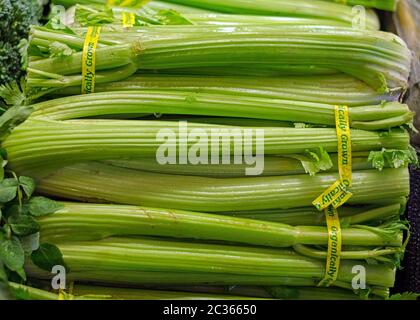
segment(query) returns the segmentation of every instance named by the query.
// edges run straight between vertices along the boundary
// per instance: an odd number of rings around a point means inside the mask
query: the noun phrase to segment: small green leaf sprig
[[[65,265],[63,259],[62,254],[56,246],[49,244],[40,244],[40,226],[35,218],[51,214],[59,210],[63,207],[60,203],[41,196],[33,196],[36,186],[35,182],[32,178],[25,176],[18,176],[12,171],[4,170],[7,163],[4,151],[0,151],[0,253],[0,284],[7,284],[9,279],[18,282],[26,281],[26,274],[24,269],[25,259],[30,257],[33,263],[43,269],[50,271],[53,265]]]

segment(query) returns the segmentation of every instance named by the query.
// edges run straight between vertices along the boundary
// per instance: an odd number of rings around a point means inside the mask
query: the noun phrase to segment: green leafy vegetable
[[[381,170],[385,167],[398,168],[405,167],[410,164],[412,164],[417,167],[419,164],[419,160],[416,151],[411,147],[406,150],[400,150],[384,149],[381,151],[372,151],[369,156],[368,161],[372,163],[372,167],[377,168],[375,169]]]
[[[28,37],[29,30],[31,25],[37,24],[42,14],[42,7],[38,0],[26,0],[22,1],[6,0],[2,0],[0,3],[0,30],[2,30],[0,48],[0,85],[17,80],[19,80],[23,73],[21,65],[21,51],[19,46],[21,39]]]
[[[0,202],[4,203],[8,202],[12,200],[16,197],[19,185],[19,183],[16,179],[12,178],[7,178],[9,179],[5,179],[0,182]]]
[[[9,217],[8,222],[12,230],[16,235],[21,236],[27,236],[36,233],[40,230],[40,227],[36,220],[32,217],[28,215],[16,215],[18,216],[13,216]]]
[[[14,237],[11,239],[3,239],[0,243],[0,257],[3,262],[7,268],[20,274],[20,275],[24,275],[23,267],[24,265],[24,251],[20,242],[18,238]]]
[[[25,253],[29,254],[33,252],[34,251],[38,250],[38,249],[40,245],[40,233],[38,232],[36,233],[34,233],[27,236],[20,237],[21,242],[22,246],[24,249]]]
[[[23,190],[27,197],[30,198],[32,195],[35,189],[35,182],[32,178],[24,176],[20,176],[18,179],[19,185]]]
[[[393,294],[395,295],[390,296],[388,300],[417,300],[420,296],[420,294],[413,293],[409,292],[404,292],[406,293]]]
[[[51,58],[52,57],[65,57],[70,56],[75,52],[70,47],[65,44],[58,42],[53,42],[52,44],[51,42],[49,49]]]
[[[59,265],[66,267],[62,255],[60,251],[56,246],[51,244],[44,243],[40,244],[39,248],[31,254],[31,259],[33,263],[42,269],[47,271],[51,271],[54,266]]]
[[[30,214],[37,217],[51,214],[55,212],[63,207],[63,205],[57,202],[47,198],[38,196],[39,197],[34,197],[30,199],[28,205],[28,209]]]

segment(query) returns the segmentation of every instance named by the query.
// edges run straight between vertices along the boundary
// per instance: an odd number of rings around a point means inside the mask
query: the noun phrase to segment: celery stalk
[[[38,180],[38,190],[44,194],[68,199],[92,202],[104,201],[109,202],[175,209],[206,212],[221,212],[232,211],[297,208],[304,206],[312,206],[312,201],[334,183],[338,178],[337,174],[322,173],[312,177],[307,175],[300,175],[277,177],[257,177],[216,179],[212,178],[170,175],[150,173],[115,167],[93,162],[89,163],[79,164],[52,172],[45,177],[34,175]],[[390,204],[395,203],[395,198],[408,196],[409,191],[408,174],[408,169],[386,169],[381,172],[374,170],[366,170],[353,173],[353,197],[349,200],[349,204],[371,204],[378,203]]]
[[[58,244],[66,263],[69,268],[68,278],[79,281],[87,280],[108,283],[124,283],[128,281],[133,285],[154,283],[168,285],[174,282],[184,285],[194,284],[197,280],[203,283],[243,285],[241,284],[264,285],[268,279],[272,280],[271,285],[276,285],[280,282],[285,282],[281,278],[301,278],[311,281],[323,279],[325,268],[325,261],[301,256],[290,250],[269,249],[209,244],[176,242],[170,241],[133,238],[132,239],[110,238],[111,239],[94,242],[80,242],[69,244]],[[355,263],[365,266],[367,284],[388,287],[393,287],[395,279],[395,268],[388,265],[371,265],[358,261],[347,260],[342,262],[337,280],[350,283],[354,276],[351,271]],[[30,275],[33,267],[28,267]],[[150,276],[148,280],[144,278],[146,274]],[[34,274],[38,274],[35,268]]]
[[[303,24],[308,25],[323,25],[337,27],[348,27],[352,25],[345,21],[340,21],[338,20],[308,17],[297,17],[270,16],[235,14],[236,15],[219,13],[187,13],[182,15],[194,24],[202,25],[229,26],[252,25],[264,24],[271,25]]]
[[[164,290],[132,288],[106,287],[102,286],[75,285],[74,290],[74,295],[85,297],[94,296],[103,296],[113,300],[237,300],[258,299],[258,300],[271,298],[270,296],[266,297],[261,297],[249,295],[245,295],[240,291],[232,293],[226,292],[219,292],[215,293],[207,292],[196,292],[188,290],[174,288],[173,290]]]
[[[183,14],[186,13],[209,13],[213,11],[192,7],[186,5],[172,4],[161,1],[154,0],[149,2],[144,2],[141,7],[150,8],[156,10],[175,10]],[[54,4],[58,5],[62,5],[66,7],[70,7],[77,4],[98,6],[102,6],[107,5],[107,0],[54,0]]]
[[[143,171],[168,174],[194,176],[227,178],[242,177],[247,167],[246,164],[231,164],[210,165],[200,164],[195,165],[187,164],[182,164],[160,165],[155,159],[147,158],[136,158],[138,159],[118,160],[105,160],[104,162],[111,165],[119,167]],[[299,160],[292,157],[268,156],[264,158],[264,171],[260,176],[280,176],[301,174],[308,173],[313,175],[320,171],[333,172],[338,172],[337,159],[337,154],[330,154],[332,165],[330,169],[313,168],[306,166],[310,164],[319,165],[315,160],[304,156]],[[369,155],[362,153],[355,153],[352,160],[353,168],[355,171],[372,169],[372,164],[367,161]],[[308,163],[305,163],[305,158],[307,158]]]
[[[96,85],[95,92],[133,91],[154,90],[176,90],[184,92],[197,91],[201,93],[227,94],[285,100],[303,101],[336,105],[358,106],[377,105],[385,101],[398,101],[401,94],[398,90],[384,94],[379,94],[362,82],[354,78],[342,75],[314,76],[262,77],[231,77],[172,75],[136,74],[124,80],[116,82],[99,84]],[[77,87],[66,87],[53,92],[51,96],[56,97],[81,94],[81,90]]]
[[[402,255],[403,249],[401,248],[386,248],[384,249],[364,250],[360,250],[342,251],[340,257],[343,260],[375,260],[383,262],[390,262],[393,260],[384,256]],[[328,255],[326,250],[318,250],[301,244],[297,244],[292,247],[296,252],[302,255],[323,260],[327,259]]]
[[[156,138],[159,132],[171,129],[175,135],[189,148],[196,143],[190,139],[182,140],[179,134],[180,130],[180,124],[168,121],[102,120],[80,120],[58,121],[35,119],[29,119],[15,128],[9,136],[3,141],[2,146],[7,150],[10,168],[19,172],[29,174],[31,170],[43,168],[49,169],[55,166],[93,160],[110,160],[145,157],[156,157],[157,152],[162,145]],[[281,128],[264,127],[264,138],[253,132],[254,138],[242,141],[245,148],[255,151],[257,145],[264,146],[264,155],[280,155],[303,154],[309,150],[318,150],[321,146],[328,152],[336,152],[337,148],[336,130],[332,128]],[[379,150],[383,148],[404,150],[408,149],[409,139],[408,133],[404,130],[394,129],[387,132],[380,132],[351,130],[353,152]],[[244,130],[244,127],[221,126],[192,123],[188,123],[187,134],[197,128],[211,137],[212,129],[233,129]],[[15,110],[10,109],[3,117],[6,117]],[[209,145],[207,154],[211,155],[211,146]],[[229,143],[231,151],[234,147],[234,143]]]
[[[307,226],[314,225],[326,225],[325,217],[318,212],[316,208],[312,207],[305,208],[300,208],[284,210],[270,210],[229,212],[221,214],[232,216],[251,219],[283,223],[296,226],[303,225]],[[400,214],[402,206],[400,203],[390,204],[391,205],[381,206],[354,207],[348,206],[340,207],[339,214],[343,224],[362,224],[368,222],[382,221],[391,217],[395,217]]]
[[[346,24],[351,27],[353,14],[351,8],[341,4],[329,4],[316,0],[295,0],[292,2],[285,0],[276,1],[274,0],[259,0],[258,3],[249,1],[237,0],[226,2],[215,0],[208,1],[196,0],[192,1],[188,0],[175,0],[171,1],[153,1],[144,5],[144,9],[150,9],[158,11],[163,10],[175,10],[184,15],[190,13],[205,13],[214,12],[239,13],[253,15],[258,15],[286,17],[311,17],[321,19],[326,21],[330,20]],[[54,3],[64,5],[68,7],[76,4],[97,5],[107,5],[107,0],[92,0],[94,1],[82,0],[78,1],[72,0],[55,0]],[[377,17],[373,11],[367,11],[367,25],[369,29],[379,29],[379,22]]]
[[[323,125],[335,126],[335,106],[322,103],[300,102],[242,95],[204,93],[192,91],[156,90],[148,90],[146,91],[125,91],[96,93],[88,95],[81,95],[46,101],[33,105],[34,112],[31,118],[46,118],[54,120],[67,120],[91,117],[130,115],[147,114],[166,114],[189,115],[223,117],[239,117],[257,119],[266,119],[282,121],[301,122]],[[375,106],[360,106],[351,108],[349,114],[351,127],[367,130],[371,129],[376,130],[386,129],[403,125],[412,121],[413,115],[408,106],[397,102],[392,102]]]
[[[138,69],[161,70],[185,68],[202,68],[221,67],[235,69],[247,64],[261,70],[271,69],[273,65],[280,65],[284,68],[294,67],[307,68],[307,74],[311,75],[312,67],[332,69],[356,77],[380,92],[386,92],[387,88],[406,88],[410,66],[411,54],[402,40],[388,33],[362,31],[346,28],[333,28],[326,26],[279,26],[248,25],[233,27],[216,27],[215,26],[159,26],[134,28],[126,33],[116,27],[103,29],[96,54],[97,83],[111,82],[106,78],[114,76],[110,70],[124,67]],[[81,84],[82,50],[86,28],[75,29],[76,35],[43,28],[33,28],[31,45],[48,52],[51,42],[59,42],[65,44],[77,51],[70,56],[62,57],[37,59],[30,62],[28,70],[28,87],[56,87],[77,86]]]
[[[79,285],[75,285],[72,293],[65,293],[64,296],[66,300],[168,300],[214,300],[218,299],[227,300],[241,300],[252,299],[244,296],[233,295],[211,294],[190,292],[174,291],[165,291],[138,289],[95,286]],[[10,282],[10,289],[13,295],[19,300],[59,300],[59,296],[57,293],[51,292],[17,283]]]
[[[19,300],[59,300],[58,294],[25,285],[13,282],[9,282],[9,287],[12,294],[15,299]]]
[[[227,1],[219,0],[165,0],[165,2],[186,5],[211,10],[235,14],[275,15],[282,16],[315,16],[321,18],[345,21],[351,23],[353,16],[351,8],[342,4],[334,3],[323,3],[323,1],[313,0],[260,0],[256,1],[250,0],[231,0]],[[378,20],[374,12],[367,11],[367,25],[371,28],[379,28]]]
[[[130,206],[91,204],[63,203],[64,208],[52,215],[38,219],[41,227],[41,237],[43,242],[66,243],[74,241],[98,240],[113,236],[156,236],[224,241],[275,247],[289,247],[297,244],[320,245],[327,245],[328,233],[326,227],[308,226],[300,226],[294,227],[284,224],[194,212],[158,209]],[[381,237],[381,226],[377,232],[354,228],[346,228],[342,230],[343,245],[372,246],[402,246],[402,232],[395,232],[394,236]],[[377,255],[382,255],[375,251]]]

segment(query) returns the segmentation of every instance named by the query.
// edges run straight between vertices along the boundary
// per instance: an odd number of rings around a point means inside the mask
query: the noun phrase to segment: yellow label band
[[[65,295],[65,294],[64,290],[60,289],[59,292],[58,296],[58,300],[66,300]]]
[[[134,13],[127,12],[123,12],[122,15],[122,20],[124,29],[125,28],[130,28],[134,26],[135,24],[135,18],[136,18]]]
[[[65,290],[61,289],[59,289],[58,298],[58,300],[74,300],[73,291],[74,287],[74,283],[73,281],[70,285],[69,293],[66,293]]]
[[[348,191],[342,191],[339,196],[332,202],[332,206],[337,209],[338,208],[345,204],[353,195],[354,194]]]
[[[328,231],[328,246],[326,268],[325,275],[322,281],[317,285],[320,287],[328,287],[332,285],[337,279],[339,271],[342,242],[342,238],[340,222],[339,217],[337,210],[333,207],[328,207],[325,211],[327,225]]]
[[[134,6],[138,5],[138,1],[134,0],[124,0],[118,5],[124,7]]]
[[[327,208],[331,205],[334,205],[334,207],[338,207],[343,201],[343,199],[349,199],[348,196],[352,194],[348,190],[348,185],[340,180],[338,180],[326,190],[319,197],[315,199],[312,203],[319,211],[321,211]]]
[[[351,136],[349,116],[349,111],[347,106],[336,106],[335,111],[336,127],[338,142],[338,162],[339,172],[341,180],[347,184],[351,189],[352,185],[352,153]]]
[[[95,86],[96,68],[96,50],[100,35],[101,27],[94,26],[88,28],[83,50],[82,61],[82,94],[87,94],[94,93]]]
[[[152,0],[108,0],[107,3],[108,6],[128,7],[138,8],[141,7],[151,1]]]
[[[335,182],[334,184],[321,194],[318,198],[313,201],[313,205],[320,211],[325,209],[332,205],[334,208],[338,208],[347,202],[352,197],[352,193],[348,189],[352,187],[352,155],[351,134],[349,116],[349,111],[347,106],[335,106],[335,118],[338,147],[338,164],[340,179]]]

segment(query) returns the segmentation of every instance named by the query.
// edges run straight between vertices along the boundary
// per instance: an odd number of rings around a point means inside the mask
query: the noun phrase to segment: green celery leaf
[[[330,169],[334,166],[333,165],[332,161],[328,153],[323,147],[319,147],[319,149],[317,149],[317,153],[319,161],[318,165],[320,169],[320,170],[325,171]]]
[[[11,106],[18,106],[25,105],[26,97],[25,91],[26,85],[26,79],[22,78],[23,79],[19,82],[16,81],[10,82],[0,86],[0,97],[5,101],[6,105]]]
[[[418,157],[417,152],[415,148],[411,146],[410,145],[408,151],[409,163],[415,168],[419,168],[420,164],[419,158]]]
[[[48,53],[41,51],[41,50],[38,46],[29,44],[29,46],[27,50],[27,55],[33,57],[47,57],[49,56]]]
[[[86,6],[78,4],[75,10],[75,19],[79,24],[83,26],[87,26],[107,24],[111,24],[115,21],[114,15],[112,9],[104,7],[98,7],[99,9],[95,8],[97,7]]]
[[[420,294],[408,292],[403,292],[405,293],[401,293],[395,294],[389,297],[388,300],[417,300],[420,296]]]
[[[29,204],[28,208],[30,214],[37,217],[51,214],[63,208],[63,205],[56,201],[44,197],[38,196],[40,197],[34,197],[29,200]]]
[[[61,252],[58,247],[54,245],[46,243],[44,243],[39,246],[38,250],[34,251],[31,255],[31,258],[34,264],[40,268],[46,271],[51,271],[54,266],[60,265],[65,267],[65,263]]]
[[[172,9],[164,9],[158,11],[156,17],[163,25],[193,25],[193,23],[188,19],[183,16],[178,12]]]
[[[414,166],[418,166],[419,162],[416,152],[411,146],[409,149],[405,150],[382,149],[381,151],[373,151],[369,153],[368,161],[372,163],[372,167],[377,169],[381,171],[385,167],[396,168],[407,167],[409,164],[413,164]]]
[[[48,23],[44,25],[44,27],[50,29],[55,30],[59,30],[62,32],[74,35],[75,33],[72,29],[65,25],[62,20],[62,15],[61,8],[58,6],[54,6],[51,8],[51,12],[50,14]]]
[[[70,56],[76,51],[74,50],[68,46],[66,44],[55,41],[54,40],[49,46],[50,57],[57,57],[62,58]]]
[[[382,152],[378,152],[374,151],[369,154],[368,161],[372,163],[372,167],[381,171],[384,169],[385,165],[385,159]]]
[[[300,161],[306,173],[309,173],[310,175],[314,175],[319,172],[328,170],[332,168],[333,164],[328,152],[326,152],[324,148],[321,147],[314,150],[306,150],[305,155],[294,155],[288,156]]]

